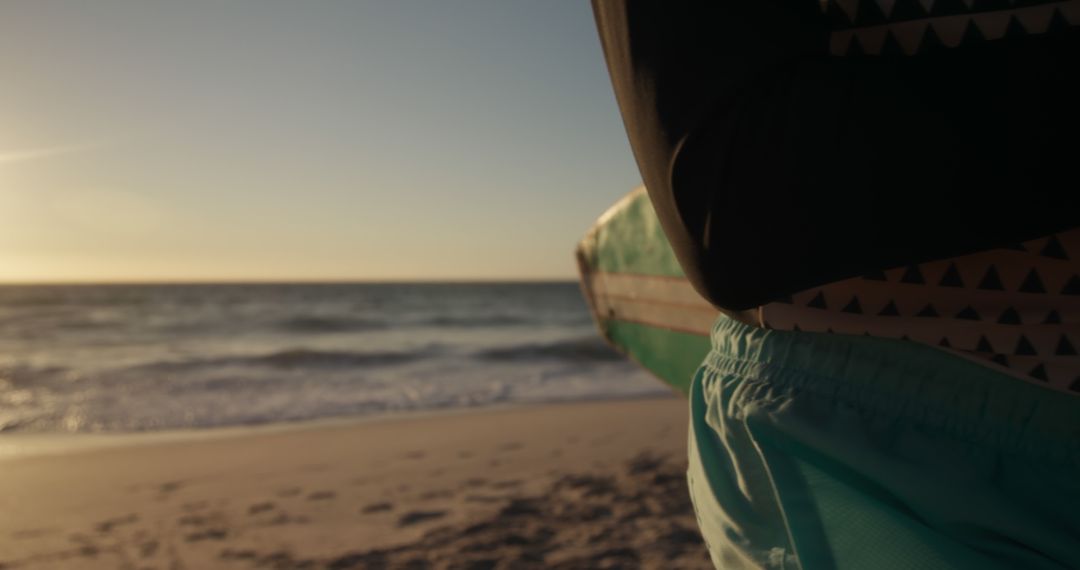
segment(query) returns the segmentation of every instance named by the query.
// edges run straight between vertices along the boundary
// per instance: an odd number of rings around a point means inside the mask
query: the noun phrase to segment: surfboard
[[[687,280],[662,229],[644,187],[639,187],[616,203],[600,217],[578,245],[576,251],[582,291],[601,335],[608,343],[650,371],[675,390],[686,394],[694,374],[709,350],[709,332],[719,312],[695,291]]]

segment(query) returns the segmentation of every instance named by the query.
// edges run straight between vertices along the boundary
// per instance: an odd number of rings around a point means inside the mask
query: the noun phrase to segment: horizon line
[[[354,278],[332,278],[326,279],[310,278],[266,279],[209,279],[191,278],[170,280],[166,279],[73,280],[0,280],[0,287],[19,286],[98,286],[121,285],[314,285],[355,284],[483,284],[576,283],[580,280],[575,277],[524,277],[520,278],[387,278],[368,279]]]

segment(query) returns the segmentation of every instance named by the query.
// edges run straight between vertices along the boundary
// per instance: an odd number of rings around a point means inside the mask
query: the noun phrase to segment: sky
[[[581,0],[325,0],[300,2],[280,0],[34,0],[0,5],[0,282],[139,281],[574,279],[573,247],[602,211],[640,182],[607,75],[589,3]]]

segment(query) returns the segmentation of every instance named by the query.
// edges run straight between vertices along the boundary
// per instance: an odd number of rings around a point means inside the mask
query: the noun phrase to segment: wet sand
[[[0,460],[0,570],[53,568],[159,570],[195,569],[440,568],[712,568],[697,530],[685,483],[686,403],[680,398],[565,404],[353,423],[298,426],[286,430],[233,432],[219,438],[164,438],[160,441]]]

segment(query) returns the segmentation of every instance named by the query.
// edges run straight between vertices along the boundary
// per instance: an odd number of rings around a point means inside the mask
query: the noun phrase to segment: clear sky
[[[588,3],[582,0],[329,1],[241,0],[35,0],[0,4],[0,281],[574,278],[573,246],[604,208],[640,183],[613,96]]]

